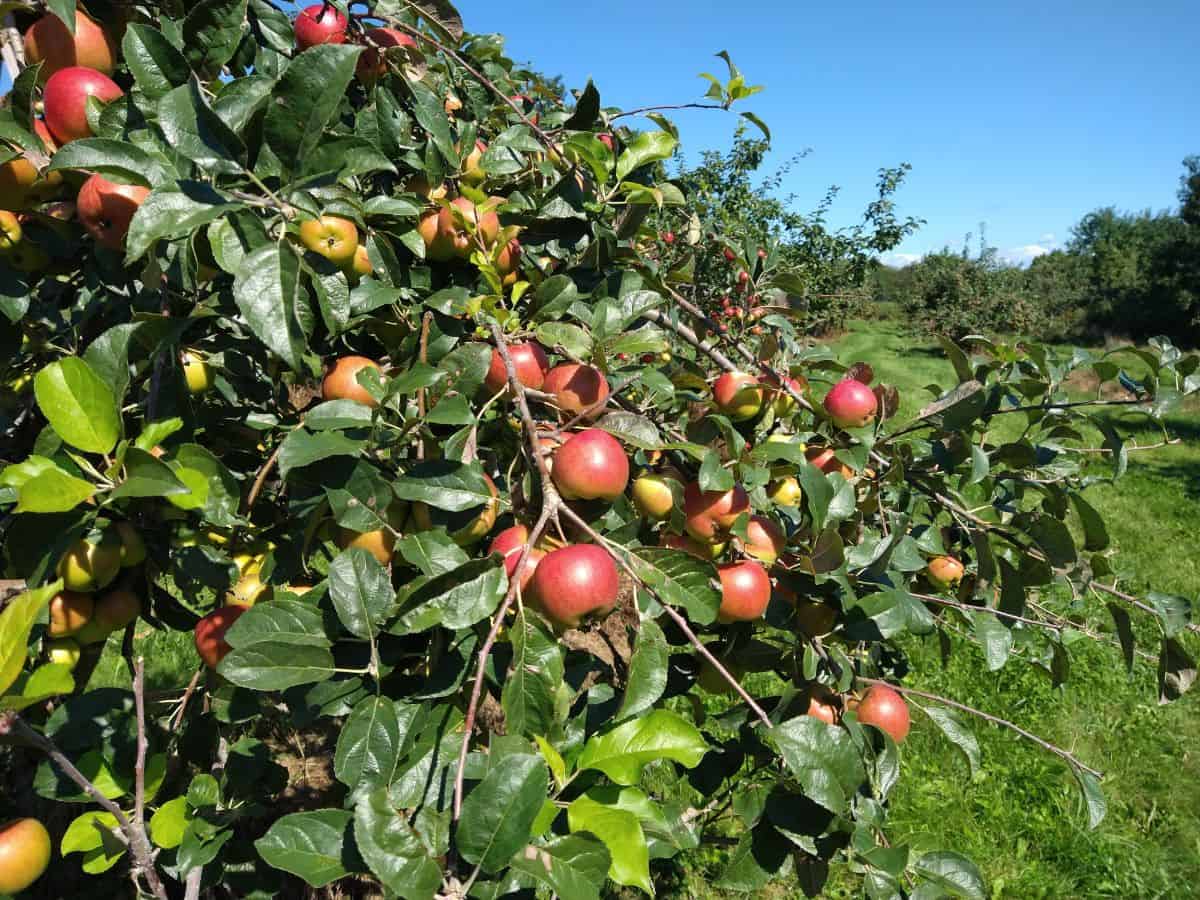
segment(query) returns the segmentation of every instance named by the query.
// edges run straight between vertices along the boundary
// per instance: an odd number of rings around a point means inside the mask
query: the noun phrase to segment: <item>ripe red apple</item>
[[[52,848],[49,833],[39,820],[32,818],[11,819],[0,826],[0,895],[19,894],[35,882],[47,868],[52,854]]]
[[[53,638],[68,636],[75,633],[90,621],[94,614],[94,597],[90,594],[64,590],[53,597],[48,604],[49,620],[47,634]]]
[[[719,410],[735,421],[750,420],[761,411],[764,400],[764,388],[754,376],[744,372],[726,372],[717,379],[713,386],[714,400]]]
[[[838,717],[838,709],[836,695],[823,685],[813,685],[809,691],[809,706],[806,714],[822,721],[829,725],[835,725]]]
[[[367,47],[359,58],[356,68],[356,75],[361,81],[372,82],[385,75],[387,71],[386,57],[388,48],[397,47],[411,48],[416,47],[416,42],[410,35],[397,29],[380,27],[371,29],[365,32]]]
[[[226,606],[218,609],[199,620],[194,629],[194,637],[196,649],[204,663],[214,670],[220,662],[233,648],[224,640],[227,631],[246,610],[244,606]]]
[[[744,546],[744,553],[768,566],[773,565],[786,546],[786,537],[777,524],[763,516],[755,515],[750,518],[747,527],[747,539]]]
[[[348,19],[332,5],[325,3],[308,6],[301,11],[295,21],[294,31],[297,45],[301,51],[320,44],[345,44]]]
[[[324,400],[349,399],[371,407],[375,407],[379,404],[357,380],[358,372],[366,368],[380,369],[379,365],[366,357],[358,356],[346,356],[338,359],[329,367],[322,383],[322,395]]]
[[[874,419],[878,406],[876,396],[868,386],[853,378],[847,378],[837,383],[825,396],[823,406],[833,422],[840,428],[856,428],[865,426]]]
[[[509,344],[508,349],[518,379],[523,386],[536,390],[542,390],[549,365],[549,361],[543,348],[535,342],[517,344]],[[498,350],[494,348],[485,382],[487,390],[493,394],[507,388],[507,372],[503,358]]]
[[[609,394],[609,387],[602,373],[597,369],[586,364],[564,363],[549,370],[545,377],[543,389],[555,396],[558,407],[568,414],[577,415],[587,408],[608,398]],[[598,415],[603,406],[592,415]]]
[[[610,153],[614,152],[614,143],[613,136],[609,133],[600,133],[595,136],[607,148]]]
[[[90,68],[109,76],[113,74],[117,57],[116,46],[105,30],[81,10],[75,11],[75,30],[73,35],[57,15],[48,12],[30,26],[24,36],[25,61],[30,66],[42,62],[39,80],[43,83],[53,74],[63,69],[74,66]]]
[[[69,66],[54,73],[47,81],[43,93],[44,115],[46,124],[54,138],[60,145],[74,140],[94,136],[87,122],[86,109],[88,96],[94,96],[106,103],[123,96],[123,92],[114,81],[101,72],[80,66]]]
[[[910,730],[910,717],[907,704],[899,693],[890,687],[880,684],[874,684],[868,689],[856,708],[858,723],[876,726],[889,734],[897,744],[903,742]]]
[[[531,593],[547,618],[557,626],[570,628],[578,625],[585,616],[606,614],[615,607],[619,592],[619,578],[615,563],[606,550],[593,544],[576,544],[563,547],[550,552],[539,562],[530,584]]]
[[[930,583],[938,590],[944,591],[956,586],[961,582],[964,572],[964,565],[957,559],[950,556],[940,556],[928,561],[926,575]]]
[[[515,577],[518,564],[525,546],[529,540],[530,532],[526,526],[519,524],[503,530],[494,538],[489,547],[489,554],[500,554],[503,558],[506,571],[510,581]],[[528,594],[529,584],[540,562],[546,555],[546,551],[538,547],[531,547],[520,576],[522,592]]]
[[[750,511],[749,498],[744,488],[738,485],[727,491],[702,491],[696,481],[685,486],[684,505],[685,527],[689,534],[701,541],[713,541],[730,528],[741,513]]]
[[[570,436],[555,452],[552,473],[554,482],[564,498],[589,500],[598,499],[612,501],[623,493],[628,484],[629,476],[628,458],[622,445],[605,430],[590,428]]]
[[[771,594],[771,583],[766,571],[759,563],[747,560],[718,566],[722,594],[718,617],[721,622],[751,621],[761,618],[769,605]]]
[[[631,493],[634,504],[642,515],[652,520],[663,520],[667,518],[674,507],[674,497],[671,487],[671,480],[657,474],[647,474],[639,477],[634,482]]]
[[[122,250],[134,214],[151,191],[147,188],[139,185],[117,184],[109,181],[100,174],[92,174],[79,190],[77,201],[77,215],[84,227],[99,244],[113,250]]]
[[[324,257],[340,268],[353,265],[354,259],[359,243],[359,234],[354,222],[338,216],[325,215],[318,218],[305,220],[299,227],[299,236],[302,243],[306,248]]]
[[[849,478],[853,475],[852,470],[837,459],[834,448],[828,447],[810,447],[805,452],[805,456],[809,463],[825,474],[840,471],[844,477]]]
[[[485,247],[490,247],[498,237],[500,225],[498,216],[491,208],[478,206],[466,197],[457,197],[449,205],[425,212],[418,222],[418,231],[426,246],[427,258],[436,261],[448,261],[455,257],[468,258],[481,241]],[[473,226],[474,235],[456,220],[452,207],[457,209],[462,219]]]

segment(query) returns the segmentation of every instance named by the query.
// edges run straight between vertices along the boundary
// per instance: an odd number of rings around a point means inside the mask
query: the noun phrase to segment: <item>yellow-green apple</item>
[[[82,538],[73,543],[59,560],[57,571],[67,591],[92,592],[111,583],[120,570],[121,546],[120,540],[107,534],[95,542]]]
[[[486,144],[482,140],[477,140],[473,148],[463,161],[462,165],[461,180],[468,185],[476,185],[482,183],[486,176],[481,166],[481,159],[487,148]]]
[[[299,227],[300,240],[306,248],[324,257],[341,269],[352,265],[359,243],[358,231],[354,222],[339,216],[325,215],[304,221]]]
[[[187,390],[193,395],[199,395],[205,393],[211,388],[213,379],[211,368],[204,357],[197,350],[185,349],[181,354],[181,365]]]
[[[661,538],[662,545],[671,549],[681,550],[702,560],[714,560],[720,557],[727,545],[725,542],[714,542],[698,540],[688,535],[678,535],[664,532]]]
[[[0,210],[0,255],[6,255],[20,244],[23,236],[23,230],[20,222],[15,214],[8,210]]]
[[[674,507],[674,498],[671,485],[673,480],[656,474],[644,474],[635,480],[631,491],[634,504],[642,515],[647,518],[660,521],[666,519]]]
[[[803,495],[802,489],[797,478],[788,476],[771,482],[767,486],[767,494],[772,503],[778,506],[797,507]]]
[[[746,372],[726,372],[717,378],[713,386],[713,395],[717,408],[734,421],[750,420],[761,411],[764,400],[764,388],[757,378]]]
[[[51,664],[65,665],[72,670],[77,665],[81,655],[81,649],[79,643],[71,638],[67,637],[48,641],[46,645],[47,658]]]

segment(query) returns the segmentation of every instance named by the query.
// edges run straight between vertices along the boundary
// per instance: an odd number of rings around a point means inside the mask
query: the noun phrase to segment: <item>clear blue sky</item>
[[[724,63],[711,54],[727,48],[750,82],[767,88],[744,103],[769,123],[779,157],[812,147],[787,184],[808,209],[831,183],[843,187],[833,222],[853,222],[871,197],[876,168],[908,160],[914,169],[899,198],[902,212],[926,219],[928,224],[898,250],[913,255],[960,241],[986,221],[989,243],[1016,258],[1066,239],[1072,224],[1096,206],[1161,209],[1173,205],[1183,156],[1200,152],[1200,5],[1193,0],[1052,0],[982,4],[967,2],[858,2],[802,3],[791,0],[607,0],[595,3],[548,3],[542,0],[457,0],[469,31],[506,33],[509,54],[580,88],[592,76],[605,103],[628,107],[698,99],[706,87],[696,73],[724,74]],[[688,151],[728,146],[734,122],[719,112],[674,113]]]

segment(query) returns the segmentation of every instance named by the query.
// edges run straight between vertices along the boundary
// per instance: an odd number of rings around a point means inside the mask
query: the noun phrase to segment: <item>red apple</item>
[[[56,72],[67,67],[78,66],[96,70],[106,75],[112,75],[117,57],[115,44],[102,27],[81,10],[76,10],[74,35],[69,31],[65,23],[54,13],[46,13],[29,27],[24,36],[25,61],[30,66],[42,62],[39,80],[43,83]]]
[[[766,571],[759,563],[751,561],[742,561],[718,566],[722,594],[718,617],[721,622],[751,621],[761,618],[769,605],[771,594],[771,583]]]
[[[761,411],[764,400],[764,388],[754,376],[744,372],[726,372],[717,379],[713,386],[714,400],[719,410],[735,421],[750,420]]]
[[[696,481],[685,486],[684,505],[685,527],[689,534],[702,541],[711,542],[729,529],[741,513],[750,511],[749,499],[745,489],[738,485],[727,491],[702,491]]]
[[[530,532],[526,526],[518,524],[503,530],[494,538],[489,547],[489,554],[500,554],[503,558],[506,572],[510,581],[514,578],[520,558],[525,546],[529,541]],[[537,567],[546,554],[544,550],[536,546],[531,548],[520,576],[522,591],[527,594],[529,590],[529,584]]]
[[[224,640],[227,631],[248,608],[241,606],[232,605],[219,608],[198,621],[194,630],[194,638],[197,651],[202,659],[210,668],[215,669],[220,662],[233,648]]]
[[[297,46],[301,51],[320,44],[345,44],[348,21],[346,17],[330,4],[322,3],[308,6],[300,12],[295,21],[294,29]]]
[[[113,250],[122,250],[134,214],[151,191],[147,187],[136,185],[115,184],[98,174],[92,174],[79,190],[77,201],[77,215],[84,227],[99,244]]]
[[[367,40],[367,48],[360,57],[356,67],[356,76],[361,80],[369,82],[374,81],[386,74],[387,66],[385,55],[388,49],[393,47],[416,48],[416,41],[407,33],[391,28],[375,28],[366,31],[364,36]]]
[[[93,96],[106,103],[123,95],[123,91],[112,79],[98,71],[80,66],[70,66],[54,73],[47,82],[43,93],[44,115],[46,124],[54,138],[60,145],[74,140],[94,136],[87,122],[86,111],[88,97]]]
[[[851,477],[853,473],[851,469],[843,464],[836,458],[834,449],[830,447],[810,447],[805,452],[805,456],[809,463],[825,474],[839,471],[847,478]]]
[[[600,133],[595,136],[607,148],[610,153],[614,152],[614,143],[613,136],[609,133]]]
[[[747,527],[747,539],[743,548],[746,555],[758,560],[768,566],[773,565],[786,546],[786,537],[777,524],[763,516],[756,515],[750,517]]]
[[[606,550],[594,544],[566,545],[549,553],[539,563],[530,582],[530,591],[547,618],[560,627],[576,627],[585,616],[606,614],[615,607],[620,589],[617,568],[612,558]]]
[[[518,379],[524,387],[539,390],[543,388],[546,374],[549,368],[549,362],[543,348],[535,342],[508,345],[508,350]],[[498,350],[494,348],[485,382],[487,390],[493,394],[507,388],[507,372],[503,358]]]
[[[963,564],[957,559],[949,556],[940,556],[931,560],[927,565],[926,574],[929,581],[936,589],[944,591],[956,586],[961,582],[964,572]]]
[[[824,398],[823,405],[831,420],[840,428],[856,428],[865,426],[874,419],[878,406],[877,400],[872,390],[860,381],[852,378],[847,378],[837,383]]]
[[[546,373],[543,389],[555,396],[558,407],[565,412],[577,416],[585,409],[608,398],[609,394],[609,387],[603,375],[598,369],[585,364],[565,363],[554,367]],[[591,415],[598,415],[603,406]]]
[[[838,711],[836,695],[823,685],[813,685],[809,692],[809,706],[806,714],[822,721],[829,725],[835,725],[838,717]]]
[[[349,399],[371,407],[378,406],[377,402],[357,380],[358,372],[365,368],[373,368],[379,371],[379,365],[372,360],[361,356],[345,356],[334,361],[328,368],[322,383],[322,395],[324,400]]]
[[[564,498],[589,500],[598,499],[612,501],[623,493],[628,484],[629,476],[628,458],[622,445],[605,430],[590,428],[570,436],[555,452],[552,473],[555,484]]]
[[[889,734],[897,744],[903,742],[910,729],[910,717],[907,704],[899,693],[890,687],[882,684],[875,684],[868,689],[856,708],[858,723],[876,726]]]

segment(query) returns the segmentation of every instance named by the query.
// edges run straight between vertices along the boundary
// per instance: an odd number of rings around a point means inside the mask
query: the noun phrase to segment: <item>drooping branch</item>
[[[902,686],[878,679],[860,677],[856,680],[864,683],[884,685],[902,694],[917,697],[962,711],[1006,728],[1063,759],[1078,770],[1085,772],[1099,779],[1103,777],[1103,773],[1086,765],[1068,751],[1034,734],[1010,721],[975,708],[963,703],[932,693]]]

